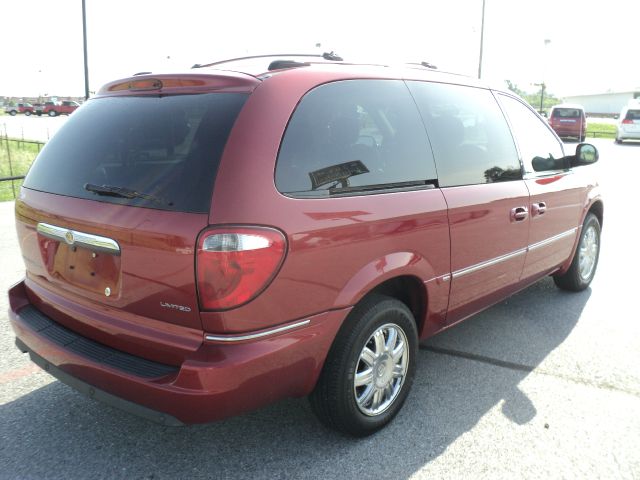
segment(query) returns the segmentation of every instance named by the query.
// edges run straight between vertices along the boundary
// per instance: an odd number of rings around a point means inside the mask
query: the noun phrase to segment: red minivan
[[[10,316],[18,348],[55,377],[86,394],[152,420],[171,425],[208,422],[245,412],[283,398],[309,395],[313,409],[325,424],[351,435],[367,435],[385,426],[402,407],[413,382],[419,342],[551,274],[560,288],[577,291],[587,288],[594,276],[598,260],[604,206],[592,167],[599,154],[590,144],[579,144],[574,155],[566,155],[561,142],[538,114],[512,93],[490,89],[474,80],[422,68],[357,65],[310,56],[277,58],[260,72],[239,73],[231,62],[199,67],[187,73],[137,76],[109,83],[79,109],[43,149],[28,174],[16,205],[16,225],[26,269],[25,279],[10,289]]]
[[[560,137],[572,137],[577,138],[580,142],[584,142],[586,135],[587,121],[584,109],[581,105],[567,104],[561,104],[552,107],[549,116],[549,124]]]

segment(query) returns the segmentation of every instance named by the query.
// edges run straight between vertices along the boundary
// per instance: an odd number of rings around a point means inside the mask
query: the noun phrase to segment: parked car
[[[587,121],[584,109],[581,105],[569,104],[562,104],[552,107],[549,117],[549,124],[560,137],[572,137],[577,138],[580,142],[584,142],[586,135]]]
[[[625,140],[640,140],[640,101],[634,101],[636,102],[631,102],[623,108],[617,121],[616,143],[621,143]]]
[[[73,101],[64,101],[60,102],[46,102],[43,109],[42,113],[46,114],[52,117],[63,114],[69,115],[75,111],[80,106],[77,102]]]
[[[22,113],[26,115],[26,116],[30,116],[34,111],[33,106],[29,103],[18,103],[18,104],[5,107],[5,112],[13,116],[17,115],[18,113]]]
[[[18,348],[51,374],[82,392],[158,422],[174,425],[208,422],[243,413],[283,398],[309,395],[313,410],[326,425],[352,435],[368,435],[388,424],[404,404],[415,377],[418,343],[550,274],[560,288],[579,292],[590,285],[598,264],[603,205],[595,170],[590,165],[599,159],[596,147],[582,143],[568,156],[561,141],[532,108],[508,91],[493,90],[478,81],[425,68],[360,65],[304,57],[296,60],[275,58],[267,72],[238,73],[232,64],[204,66],[185,74],[142,75],[109,83],[77,111],[48,143],[31,167],[15,205],[17,229],[27,276],[9,291],[10,317]]]
[[[41,116],[44,109],[45,104],[43,103],[36,103],[32,105],[34,109],[33,114],[38,115],[36,116]]]

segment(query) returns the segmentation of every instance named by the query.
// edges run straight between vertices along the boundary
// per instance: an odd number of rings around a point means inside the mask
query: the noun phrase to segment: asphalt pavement
[[[640,143],[616,146],[612,140],[588,139],[600,149],[599,169],[606,196],[601,258],[596,277],[589,290],[576,294],[559,291],[549,277],[494,307],[427,341],[420,349],[416,382],[405,406],[393,423],[372,437],[356,440],[325,430],[312,415],[306,399],[290,399],[243,416],[208,425],[179,428],[161,427],[86,398],[34,367],[15,347],[6,314],[7,296],[0,297],[0,479],[65,479],[256,478],[381,479],[472,478],[575,478],[640,479],[640,315],[637,311],[637,234],[632,199],[640,173]],[[4,291],[21,277],[23,269],[13,225],[13,203],[0,203],[0,289]]]

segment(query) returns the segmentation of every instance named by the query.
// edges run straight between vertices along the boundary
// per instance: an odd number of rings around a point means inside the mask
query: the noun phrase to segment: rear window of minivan
[[[196,95],[107,97],[90,100],[77,110],[44,148],[33,165],[24,182],[25,188],[72,197],[165,210],[204,213],[209,211],[212,189],[219,162],[230,131],[248,95],[233,93],[212,93]]]
[[[552,117],[557,118],[581,118],[581,110],[577,109],[569,108],[558,108],[553,110]]]

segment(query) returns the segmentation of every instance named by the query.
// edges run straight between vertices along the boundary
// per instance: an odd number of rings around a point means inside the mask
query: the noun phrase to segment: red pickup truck
[[[80,106],[77,102],[73,101],[65,101],[61,102],[46,102],[42,111],[43,114],[46,114],[52,117],[63,114],[69,115],[74,111]]]
[[[18,113],[22,113],[28,116],[34,113],[34,107],[29,103],[19,103],[12,106],[5,107],[5,112],[13,116],[17,115]]]

